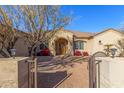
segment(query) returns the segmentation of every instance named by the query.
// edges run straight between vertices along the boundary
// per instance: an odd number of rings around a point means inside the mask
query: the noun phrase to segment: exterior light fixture
[[[102,41],[100,39],[99,41],[99,45],[102,45]]]
[[[114,58],[117,51],[117,49],[115,48],[111,48],[112,59],[113,58]]]
[[[16,49],[10,49],[11,53],[11,55],[13,58],[14,59],[15,59],[16,51]]]

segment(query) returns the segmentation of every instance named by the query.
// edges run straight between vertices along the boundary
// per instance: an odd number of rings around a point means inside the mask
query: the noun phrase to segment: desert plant
[[[28,47],[30,47],[30,56],[34,54],[34,50],[35,51],[37,46],[42,43],[46,44],[55,34],[58,31],[62,28],[66,26],[70,21],[71,18],[60,11],[60,6],[44,6],[46,5],[35,6],[29,5],[31,6],[0,6],[0,21],[1,25],[0,34],[0,48],[1,52],[5,52],[3,53],[7,55],[5,56],[10,56],[10,52],[9,50],[14,47],[15,44],[19,37],[20,33],[19,34],[17,33],[21,31],[16,29],[22,28],[21,29],[26,33],[23,33],[23,35]],[[7,53],[5,51],[6,49]],[[22,37],[22,32],[21,35]]]
[[[104,49],[107,56],[110,56],[111,48],[113,45],[114,44],[108,44],[104,45],[105,47],[105,49]]]
[[[119,54],[119,56],[124,57],[124,38],[120,39],[122,40],[118,40],[117,44],[115,45],[118,50]]]
[[[38,44],[44,43],[44,44],[48,42],[49,42],[50,39],[54,36],[56,32],[60,30],[62,28],[66,26],[70,21],[70,17],[63,14],[60,10],[60,6],[48,6],[42,5],[40,6],[19,6],[19,9],[23,18],[25,29],[26,29],[28,33],[27,34],[29,35],[25,35],[26,41],[29,48],[30,46],[30,56],[34,54],[35,54],[36,47],[40,45]]]
[[[12,49],[14,46],[19,37],[19,33],[18,35],[19,30],[17,30],[19,25],[20,15],[18,15],[16,11],[12,9],[14,8],[11,6],[5,6],[7,7],[3,6],[0,6],[0,47],[1,45],[0,50],[0,54],[4,56],[5,57],[9,57],[11,56],[10,49]]]

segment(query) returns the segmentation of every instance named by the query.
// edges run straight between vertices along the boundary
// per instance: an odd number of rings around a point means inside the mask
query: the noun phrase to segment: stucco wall
[[[93,39],[88,39],[86,45],[87,43],[86,47],[86,51],[87,50],[89,54],[92,54],[93,46],[93,42],[94,44]]]
[[[28,47],[25,42],[24,39],[25,38],[19,38],[14,47],[16,50],[16,56],[28,56]]]
[[[22,56],[20,57],[25,57],[23,56],[27,57],[28,55],[28,47],[25,42],[23,37],[21,38],[19,38],[15,44],[14,48],[16,49],[16,56],[18,57]],[[3,57],[0,53],[0,58],[2,58]]]
[[[27,61],[27,57],[16,57],[15,59],[11,58],[0,58],[0,87],[7,88],[13,88],[24,87],[24,88],[28,87],[28,63],[25,62],[26,59]]]
[[[95,36],[94,37],[92,41],[92,48],[91,52],[92,54],[98,51],[104,51],[104,47],[105,49],[104,45],[109,44],[117,44],[117,41],[121,39],[122,38],[122,34],[119,32],[115,31],[111,29],[107,31],[102,33]],[[100,46],[99,41],[100,39],[102,44]],[[114,47],[114,46],[113,45],[113,47]]]
[[[100,87],[103,88],[124,88],[124,73],[123,75],[124,67],[124,58],[119,58],[115,57],[117,58],[104,57],[104,58],[101,57],[96,59],[101,60],[103,61],[100,63]]]

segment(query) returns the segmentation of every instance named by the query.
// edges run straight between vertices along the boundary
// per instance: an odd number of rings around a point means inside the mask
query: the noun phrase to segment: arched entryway
[[[56,55],[63,55],[67,53],[68,45],[68,41],[67,40],[63,38],[60,38],[56,40],[55,43],[55,47]]]

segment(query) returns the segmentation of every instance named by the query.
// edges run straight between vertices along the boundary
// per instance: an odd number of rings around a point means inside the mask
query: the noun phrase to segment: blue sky
[[[90,6],[86,5],[81,5],[83,6],[75,5],[68,5],[64,6],[61,6],[62,11],[67,14],[71,15],[73,18],[72,22],[66,27],[66,29],[73,30],[75,30],[83,32],[99,32],[108,28],[112,28],[119,29],[123,27],[124,25],[124,6],[120,6],[116,5],[111,6],[103,5],[105,6],[99,5],[100,6],[95,5],[97,6],[89,5]]]

